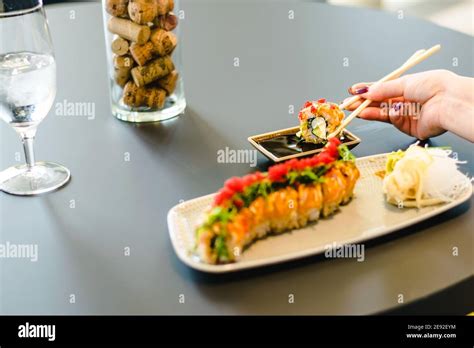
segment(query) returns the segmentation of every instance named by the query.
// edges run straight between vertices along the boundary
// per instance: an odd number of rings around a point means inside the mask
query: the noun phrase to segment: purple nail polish
[[[368,88],[367,86],[365,87],[359,88],[354,91],[354,94],[359,95],[359,94],[363,94],[368,92]]]
[[[393,110],[398,112],[401,108],[403,103],[402,102],[398,102],[394,104],[393,103],[393,107],[392,105]]]

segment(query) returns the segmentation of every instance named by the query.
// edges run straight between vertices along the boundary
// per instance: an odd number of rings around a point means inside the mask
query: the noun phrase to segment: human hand
[[[446,70],[434,70],[415,74],[407,75],[391,81],[379,83],[358,83],[349,89],[350,94],[359,95],[364,99],[350,106],[347,110],[355,110],[366,98],[373,101],[358,117],[368,120],[374,120],[391,123],[401,131],[422,140],[431,137],[439,135],[448,130],[474,143],[474,79],[460,76]]]

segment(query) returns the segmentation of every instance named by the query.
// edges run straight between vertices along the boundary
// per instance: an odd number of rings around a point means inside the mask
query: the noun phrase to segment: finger
[[[355,102],[347,107],[346,110],[351,111],[353,111],[359,107],[365,100],[363,99],[360,100]],[[370,106],[375,107],[379,107],[381,103],[382,102],[372,102],[370,105]]]
[[[359,88],[350,91],[355,94],[359,95],[365,99],[380,101],[393,98],[402,97],[406,99],[421,103],[424,103],[443,89],[442,75],[446,73],[438,71],[428,71],[419,73],[406,75],[390,81],[374,83],[368,86],[363,87],[358,84],[356,86]]]
[[[400,97],[399,98],[395,98],[383,101],[382,102],[378,101],[373,101],[370,105],[370,107],[386,107],[388,108],[393,104],[397,102],[403,102],[405,98]],[[353,111],[361,105],[364,101],[364,98],[360,100],[355,102],[347,107],[346,110]],[[353,97],[349,98],[346,98],[343,103],[352,98]]]
[[[365,109],[360,113],[358,117],[365,120],[376,121],[388,123],[391,123],[398,127],[410,118],[416,120],[418,116],[417,114],[409,115],[403,115],[404,109],[403,103],[394,103],[390,109],[385,108],[369,107]]]
[[[421,112],[421,104],[412,102],[406,102],[398,101],[400,102],[396,102],[392,103],[390,108],[387,114],[391,117],[409,117],[413,119],[417,119],[419,116]]]
[[[368,99],[376,101],[381,101],[393,98],[403,97],[405,92],[406,84],[406,76],[390,81],[376,83],[369,87],[366,93],[359,94],[365,99]]]
[[[349,94],[356,95],[363,93],[364,93],[369,89],[367,88],[375,83],[373,82],[362,82],[355,84],[347,89],[348,90]]]
[[[381,122],[390,123],[390,119],[386,110],[376,107],[368,107],[361,112],[358,117],[365,120],[373,121],[377,121]]]

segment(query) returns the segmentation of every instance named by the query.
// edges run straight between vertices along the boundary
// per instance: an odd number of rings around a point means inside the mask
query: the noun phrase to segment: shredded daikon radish
[[[420,147],[416,144],[409,147],[402,155],[398,152],[388,159],[391,163],[392,171],[385,176],[383,183],[383,190],[389,203],[404,207],[420,207],[438,204],[451,201],[460,196],[471,182],[458,168],[459,161],[451,157],[451,151],[440,148],[424,148]]]

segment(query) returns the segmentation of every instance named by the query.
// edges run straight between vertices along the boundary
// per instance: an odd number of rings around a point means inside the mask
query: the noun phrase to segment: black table
[[[289,115],[290,104],[297,109],[308,99],[327,98],[338,102],[346,96],[346,88],[356,81],[376,80],[395,68],[417,49],[441,43],[443,50],[412,71],[446,68],[463,75],[473,76],[473,38],[412,18],[398,19],[395,14],[299,2],[181,1],[186,16],[182,24],[182,37],[185,84],[189,106],[185,116],[162,124],[133,125],[116,120],[110,114],[102,17],[100,4],[53,5],[47,9],[56,50],[58,66],[58,102],[86,102],[95,105],[95,118],[56,115],[55,107],[39,130],[36,143],[37,157],[65,164],[72,170],[73,179],[67,187],[52,194],[29,199],[0,194],[0,243],[38,244],[39,258],[37,262],[15,258],[0,259],[0,314],[371,314],[401,309],[404,304],[415,304],[461,282],[473,282],[473,212],[471,202],[428,221],[369,243],[363,263],[348,259],[330,260],[314,257],[269,268],[222,276],[211,276],[191,270],[178,260],[171,246],[166,221],[167,211],[180,201],[215,192],[226,178],[251,172],[246,164],[222,165],[216,161],[218,149],[251,149],[247,136],[296,125],[296,115]],[[363,140],[353,153],[363,156],[407,147],[413,140],[388,125],[357,120],[349,128]],[[21,150],[20,143],[12,129],[4,124],[0,128],[0,169],[8,168]],[[431,140],[432,145],[451,145],[467,163],[463,169],[473,175],[473,144],[447,134]],[[467,312],[473,299],[456,295],[430,307],[432,311],[448,311],[458,303]],[[269,162],[260,155],[258,167],[265,168]],[[288,294],[294,294],[296,303],[288,304]],[[288,19],[289,10],[295,11],[295,20]],[[240,58],[240,67],[234,67],[234,57]],[[453,256],[453,247],[459,247],[459,256]],[[125,248],[130,248],[130,256],[124,255]],[[397,302],[401,293],[405,303]],[[185,304],[178,302],[183,293]],[[453,67],[454,57],[460,63]]]

